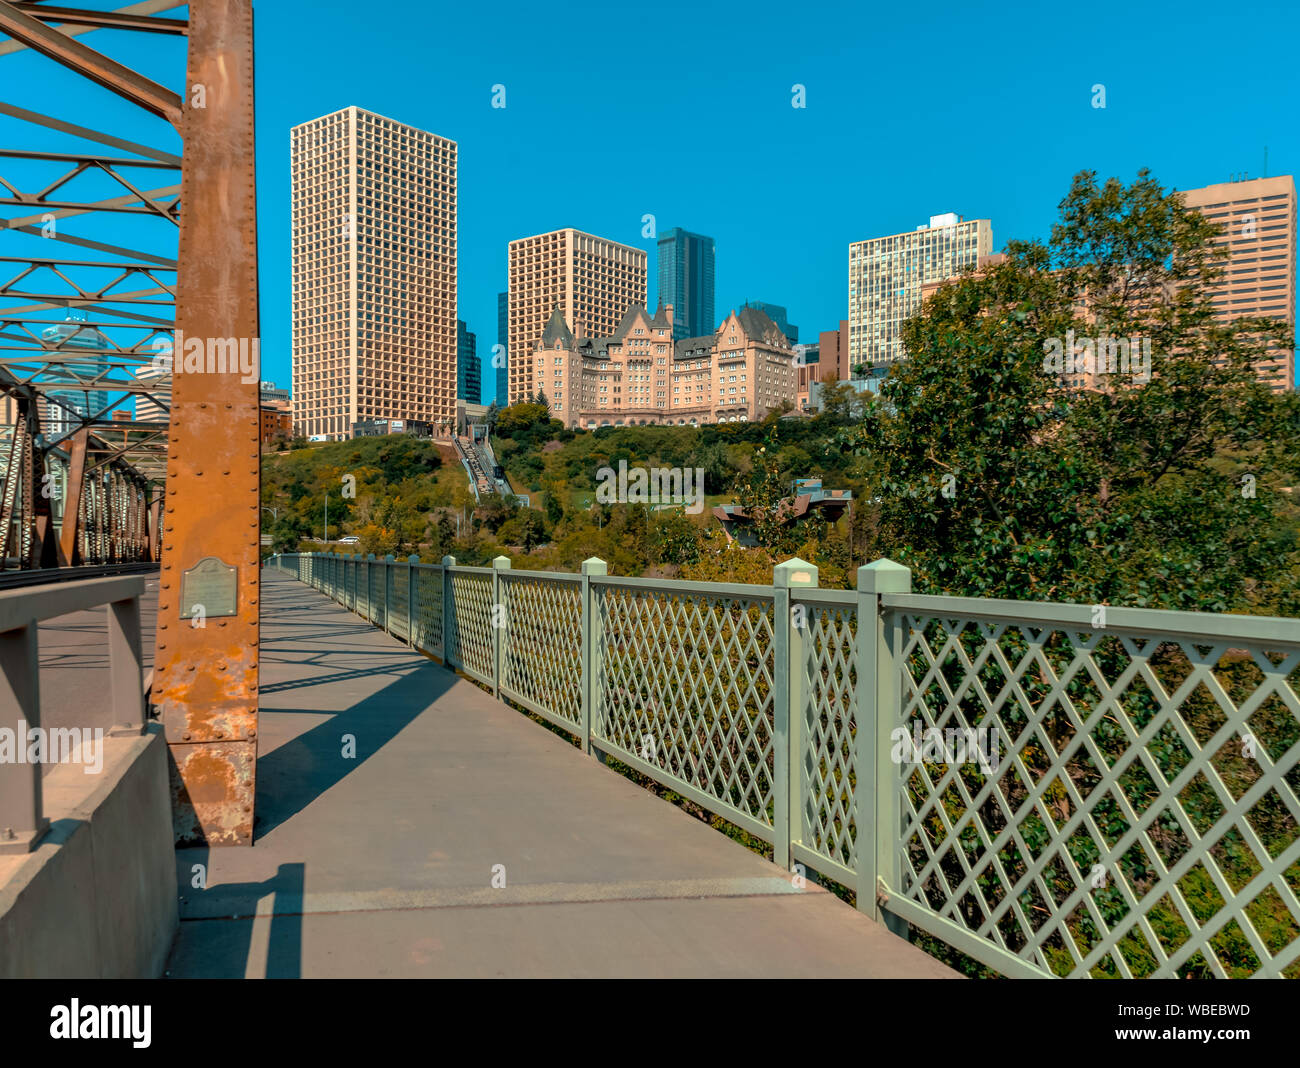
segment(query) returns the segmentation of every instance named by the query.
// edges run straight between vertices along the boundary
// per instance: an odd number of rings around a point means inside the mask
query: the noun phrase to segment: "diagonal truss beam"
[[[98,11],[47,5],[23,0],[15,0],[13,6],[44,21],[93,28],[114,28],[156,33],[185,35],[188,31],[187,20],[158,18],[147,14],[133,13],[128,9],[113,11]]]
[[[6,0],[0,0],[0,30],[20,42],[86,77],[163,119],[179,129],[182,121],[182,101],[178,94],[77,41],[63,32],[44,23]]]
[[[182,157],[74,124],[6,103],[0,101],[0,113],[68,134],[115,148],[122,149],[178,169],[182,166]]]
[[[150,15],[184,6],[189,0],[140,0],[116,10],[113,14],[124,15]],[[27,46],[21,42],[12,40],[0,43],[0,56],[25,50]],[[68,25],[65,33],[70,37],[92,32],[100,27],[85,24]]]

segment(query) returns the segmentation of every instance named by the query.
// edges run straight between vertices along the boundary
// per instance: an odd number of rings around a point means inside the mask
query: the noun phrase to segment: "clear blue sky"
[[[1012,237],[1045,236],[1074,172],[1087,168],[1129,180],[1144,165],[1165,185],[1187,189],[1247,173],[1276,175],[1300,169],[1300,81],[1285,51],[1300,39],[1300,16],[1291,2],[1046,4],[1009,2],[912,5],[666,2],[635,7],[587,2],[546,8],[520,2],[441,4],[400,0],[369,6],[335,0],[256,0],[260,243],[264,376],[289,384],[290,327],[288,130],[292,125],[353,104],[455,140],[459,146],[460,312],[486,352],[496,340],[496,295],[505,285],[507,241],[567,225],[648,249],[651,304],[655,299],[655,242],[641,236],[643,214],[653,213],[661,231],[679,225],[717,239],[717,315],[750,298],[785,304],[804,341],[846,315],[848,242],[911,229],[941,211],[991,219],[997,249]],[[507,108],[491,108],[493,84],[506,85]],[[791,108],[793,84],[806,85],[806,109]],[[1106,85],[1106,109],[1091,107],[1093,84]],[[81,38],[91,45],[121,36],[104,31]]]

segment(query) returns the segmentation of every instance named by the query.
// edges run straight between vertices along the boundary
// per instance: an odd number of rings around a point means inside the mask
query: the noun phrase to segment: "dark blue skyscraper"
[[[508,327],[508,292],[500,292],[498,296],[498,334],[497,347],[494,351],[492,364],[500,363],[500,367],[495,367],[495,395],[493,399],[498,406],[504,408],[508,403],[508,356],[507,347]]]
[[[780,329],[787,340],[792,345],[798,343],[798,327],[788,323],[788,312],[786,307],[760,301],[747,301],[744,306],[757,309],[767,314]]]
[[[468,330],[465,322],[457,319],[457,398],[472,404],[479,404],[481,391],[481,364],[476,351],[476,335]]]
[[[678,338],[707,336],[714,332],[715,243],[713,238],[674,228],[661,235],[658,241],[658,301],[660,305],[674,305],[673,337]]]

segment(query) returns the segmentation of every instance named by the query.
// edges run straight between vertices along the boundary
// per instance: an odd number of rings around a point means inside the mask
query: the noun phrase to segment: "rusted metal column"
[[[196,0],[190,4],[189,52],[185,103],[176,343],[173,347],[173,377],[153,699],[159,708],[171,754],[175,833],[178,844],[247,845],[252,843],[257,723],[259,575],[259,371],[232,358],[229,341],[246,354],[260,349],[256,257],[252,16],[250,0]]]
[[[74,566],[79,562],[78,541],[89,429],[81,429],[72,437],[64,503],[62,526],[60,533],[62,561],[61,565]]]

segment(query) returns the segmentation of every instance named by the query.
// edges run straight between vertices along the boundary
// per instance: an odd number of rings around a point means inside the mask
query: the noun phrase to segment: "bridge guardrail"
[[[61,746],[74,744],[70,732],[100,731],[99,737],[143,733],[146,715],[143,689],[139,600],[144,591],[145,579],[139,576],[111,576],[0,591],[0,730],[14,737],[0,739],[0,853],[28,853],[37,847],[49,826],[43,807],[42,766],[53,754],[53,734],[59,731]],[[55,728],[47,733],[42,729],[39,686],[39,624],[45,620],[105,605],[110,669],[110,691],[104,704],[88,699],[89,714],[74,728]],[[41,754],[38,762],[28,759],[33,752]]]
[[[821,590],[815,567],[795,559],[777,566],[771,586],[649,580],[609,576],[602,560],[587,560],[580,575],[513,570],[503,556],[487,567],[294,553],[269,561],[494,691],[574,735],[586,752],[614,757],[772,846],[776,864],[805,867],[854,891],[858,907],[904,935],[909,924],[1002,974],[1017,976],[1300,976],[1300,620],[911,594],[909,570],[885,559],[859,569],[857,590]],[[379,610],[358,605],[354,592],[374,573],[382,574]]]

